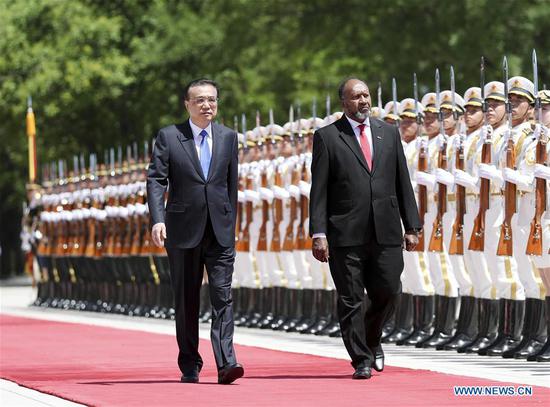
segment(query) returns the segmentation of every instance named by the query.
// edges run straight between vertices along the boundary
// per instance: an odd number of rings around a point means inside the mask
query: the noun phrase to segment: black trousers
[[[384,323],[395,307],[395,302],[401,290],[400,276],[404,268],[402,246],[380,246],[375,240],[371,240],[366,244],[361,246],[345,247],[330,247],[330,255],[329,262],[331,274],[338,294],[338,313],[343,341],[350,356],[354,367],[364,363],[370,365],[374,359],[374,353],[379,346]],[[368,307],[366,305],[365,288],[370,301]]]
[[[174,292],[176,331],[179,350],[178,365],[183,374],[196,367],[202,368],[203,362],[198,350],[199,340],[199,322],[200,290],[205,265],[208,276],[211,302],[213,311],[211,331],[211,341],[218,370],[229,364],[237,363],[233,345],[234,324],[231,291],[231,286],[235,253],[235,247],[221,247],[216,239],[209,218],[203,239],[197,247],[190,249],[167,248],[172,288]]]

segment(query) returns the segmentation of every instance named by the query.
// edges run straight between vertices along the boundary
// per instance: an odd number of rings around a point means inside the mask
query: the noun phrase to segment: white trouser
[[[520,197],[520,207],[522,210],[519,214],[513,217],[512,227],[513,233],[513,244],[514,256],[518,264],[518,271],[519,279],[524,288],[526,298],[544,299],[546,293],[538,270],[531,257],[526,254],[526,249],[530,231],[530,221],[534,215],[535,205],[533,193],[529,193]]]
[[[519,279],[518,272],[518,264],[514,256],[497,256],[498,243],[500,238],[501,228],[504,218],[504,202],[501,195],[492,195],[490,201],[490,206],[486,213],[486,226],[485,235],[484,252],[495,289],[492,296],[494,299],[499,298],[519,300],[525,300],[525,295],[524,289]]]
[[[483,251],[473,251],[468,249],[468,247],[472,233],[475,219],[479,210],[479,196],[468,196],[466,199],[466,207],[467,209],[464,221],[464,260],[473,285],[473,296],[477,298],[492,299],[493,284],[486,257]]]
[[[473,288],[472,281],[469,275],[469,272],[466,268],[464,257],[463,255],[449,254],[449,258],[452,265],[452,272],[457,282],[460,296],[469,296],[473,295]],[[453,228],[456,218],[456,202],[447,202],[447,211],[443,219],[444,221],[444,240],[446,251],[450,246],[453,236]]]
[[[427,262],[427,255],[423,252],[414,252],[403,251],[404,263],[404,270],[401,276],[402,287],[402,291],[409,294],[423,296],[434,295],[434,288],[431,280]]]
[[[443,243],[443,252],[430,252],[428,249],[433,227],[433,223],[437,213],[437,208],[434,202],[428,205],[428,211],[425,216],[425,248],[429,266],[430,274],[434,288],[435,294],[450,297],[458,297],[458,285],[452,269],[452,264],[449,257],[446,242],[445,235],[451,232],[444,230]],[[445,216],[444,221],[445,224]]]

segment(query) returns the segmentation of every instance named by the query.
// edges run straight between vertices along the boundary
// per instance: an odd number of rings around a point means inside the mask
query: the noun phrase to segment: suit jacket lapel
[[[354,132],[347,118],[346,118],[344,114],[337,125],[340,132],[339,134],[341,138],[348,146],[350,148],[366,171],[370,173],[367,163],[360,146],[358,142]]]
[[[180,132],[178,135],[178,139],[184,149],[188,155],[195,169],[202,178],[204,179],[199,159],[197,153],[194,140],[193,134],[188,120],[182,124],[176,126]]]
[[[372,173],[373,175],[378,166],[382,148],[383,148],[383,130],[380,124],[375,120],[370,119],[373,148],[374,152],[373,153],[373,165]]]
[[[218,125],[213,122],[211,126],[212,130],[212,155],[208,174],[207,181],[209,181],[215,172],[215,166],[219,160],[219,156],[222,152],[223,148],[222,139]]]

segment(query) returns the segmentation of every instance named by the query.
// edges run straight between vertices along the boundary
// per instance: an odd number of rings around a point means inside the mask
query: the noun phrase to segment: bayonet
[[[243,141],[244,143],[243,148],[245,151],[248,150],[247,137],[246,119],[246,115],[243,113],[241,116],[241,129],[243,136]]]
[[[331,104],[330,95],[327,94],[326,101],[326,115],[327,117],[331,115]]]
[[[378,103],[378,107],[380,110],[381,113],[383,111],[382,98],[382,91],[381,82],[379,82],[378,85],[377,93]]]
[[[413,94],[415,102],[415,109],[416,121],[418,125],[417,130],[417,137],[420,137],[421,133],[422,118],[419,110],[418,101],[418,90],[417,77],[416,73],[413,73]]]
[[[275,123],[274,122],[273,108],[272,110],[270,107],[269,112],[270,131],[271,139],[271,144],[275,144],[276,143],[273,132],[274,129],[273,128]]]
[[[289,133],[290,141],[293,145],[294,143],[294,108],[292,104],[291,103],[289,110],[289,122],[290,126]]]
[[[440,132],[442,137],[445,137],[444,125],[443,120],[443,114],[440,105],[440,77],[439,70],[440,69],[436,68],[435,78],[436,98],[436,109],[438,112],[438,118],[440,125]]]
[[[392,91],[393,109],[393,114],[397,117],[398,117],[397,104],[397,87],[395,78],[392,78]],[[398,119],[396,119],[396,127],[398,124]]]
[[[503,61],[503,79],[504,85],[505,101],[507,121],[508,137],[512,137],[512,111],[511,104],[509,99],[508,90],[508,64],[506,56],[504,56]]]
[[[532,54],[533,76],[534,91],[535,103],[535,118],[537,123],[540,123],[541,119],[541,101],[539,96],[538,83],[538,68],[536,51],[537,50],[533,49]]]

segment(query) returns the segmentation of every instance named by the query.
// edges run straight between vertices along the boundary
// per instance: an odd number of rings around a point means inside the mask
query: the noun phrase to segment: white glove
[[[478,168],[478,173],[480,177],[493,181],[495,185],[499,188],[501,188],[504,182],[504,180],[502,176],[502,172],[497,169],[494,165],[485,164],[481,163]]]
[[[305,196],[309,199],[310,196],[311,184],[308,183],[304,181],[299,181],[299,186],[301,194]]]
[[[260,189],[260,196],[262,200],[266,200],[270,205],[274,198],[274,194],[272,190],[268,188],[262,187]]]
[[[278,186],[274,185],[272,189],[275,196],[275,198],[282,200],[288,199],[290,196],[289,192],[285,189]]]
[[[246,200],[250,202],[256,203],[260,201],[260,196],[258,192],[253,190],[248,190],[248,189],[244,191]]]
[[[508,168],[504,168],[502,171],[503,177],[505,181],[516,184],[519,189],[528,192],[532,192],[533,188],[533,178],[527,175],[522,175],[519,171]]]
[[[482,127],[480,133],[480,140],[483,144],[489,136],[492,140],[493,129],[491,125],[486,125]]]
[[[441,168],[437,168],[435,171],[435,178],[438,183],[446,184],[449,188],[453,186],[455,182],[453,174]]]
[[[457,184],[465,187],[472,190],[477,193],[479,192],[479,188],[477,185],[478,178],[472,176],[464,171],[459,169],[455,169],[454,173],[455,179],[455,183]]]
[[[239,189],[238,194],[238,202],[243,203],[246,201],[245,195],[244,191],[240,191]]]
[[[417,184],[423,185],[427,187],[429,190],[433,190],[436,182],[436,179],[434,175],[422,171],[418,171],[416,174],[416,180]]]
[[[534,176],[538,178],[547,179],[545,180],[550,180],[550,167],[540,164],[535,164],[534,172]]]
[[[300,190],[298,186],[294,185],[289,185],[287,188],[287,189],[291,196],[297,200],[301,199],[300,198]]]

